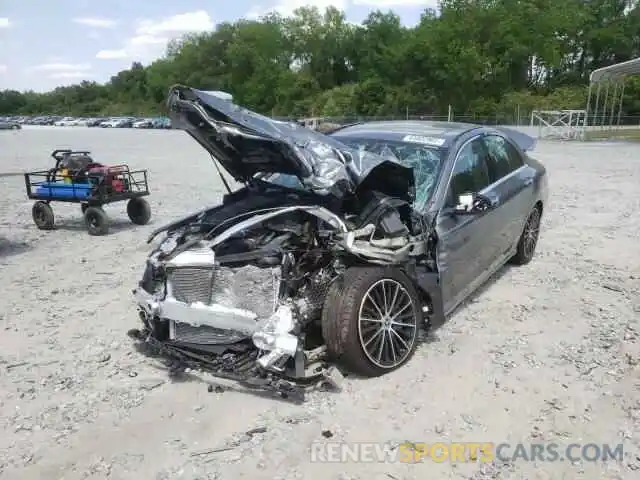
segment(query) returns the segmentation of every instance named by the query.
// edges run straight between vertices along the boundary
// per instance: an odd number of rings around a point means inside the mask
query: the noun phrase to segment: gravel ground
[[[138,324],[130,291],[138,280],[147,251],[146,236],[156,226],[218,200],[223,189],[208,156],[182,132],[80,129],[28,128],[18,132],[0,132],[0,173],[50,167],[49,151],[60,146],[91,149],[99,161],[150,169],[152,224],[142,227],[130,225],[122,204],[106,208],[114,223],[110,236],[92,238],[85,232],[78,205],[54,204],[58,231],[40,233],[33,224],[21,176],[0,176],[0,276],[4,290],[0,298],[0,408],[3,433],[0,437],[0,477],[10,479],[228,479],[251,478],[306,479],[422,479],[426,478],[511,479],[638,478],[640,467],[640,248],[637,241],[640,235],[640,147],[626,143],[539,143],[536,156],[548,166],[552,194],[546,210],[537,257],[528,267],[505,269],[426,343],[407,366],[380,379],[347,379],[343,393],[316,393],[302,406],[226,388],[207,389],[207,384],[196,377],[173,383],[155,363],[135,352],[124,332]],[[313,441],[405,442],[536,442],[624,444],[625,456],[623,463],[530,463],[524,461],[481,463],[310,463],[309,448]],[[224,451],[192,455],[235,442],[236,447]],[[242,435],[255,427],[263,429],[252,436]]]

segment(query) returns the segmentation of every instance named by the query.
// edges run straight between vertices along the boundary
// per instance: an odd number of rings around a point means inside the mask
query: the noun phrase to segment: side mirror
[[[480,194],[474,193],[466,193],[458,196],[453,212],[459,215],[472,214],[482,212],[492,208],[492,202],[486,197]]]

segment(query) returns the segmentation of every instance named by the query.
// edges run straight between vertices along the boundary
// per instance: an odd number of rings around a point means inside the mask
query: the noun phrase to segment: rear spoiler
[[[537,142],[537,138],[531,136],[517,130],[505,127],[501,127],[497,126],[499,127],[494,127],[498,130],[509,137],[513,142],[517,144],[520,149],[525,152],[532,151],[535,147]]]

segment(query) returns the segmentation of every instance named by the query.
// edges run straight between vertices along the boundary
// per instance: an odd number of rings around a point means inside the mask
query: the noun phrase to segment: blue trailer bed
[[[47,197],[53,200],[58,199],[65,199],[84,200],[88,199],[94,186],[88,183],[67,183],[59,181],[55,182],[44,182],[37,184],[34,192],[39,198]]]

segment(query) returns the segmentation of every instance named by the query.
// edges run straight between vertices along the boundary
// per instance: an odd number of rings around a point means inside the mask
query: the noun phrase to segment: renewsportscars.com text
[[[399,445],[376,443],[366,443],[316,442],[311,445],[310,458],[311,462],[344,463],[350,462],[363,463],[386,463],[390,462],[415,463],[430,461],[438,463],[447,462],[477,462],[482,463],[503,462],[511,463],[516,462],[607,462],[623,460],[624,450],[622,444],[574,443],[563,445],[556,443],[494,443],[486,442],[420,443],[406,442]]]

